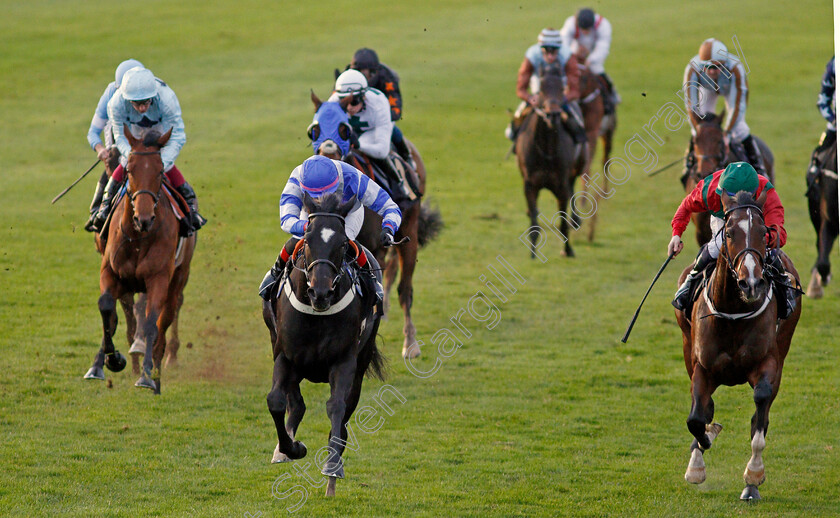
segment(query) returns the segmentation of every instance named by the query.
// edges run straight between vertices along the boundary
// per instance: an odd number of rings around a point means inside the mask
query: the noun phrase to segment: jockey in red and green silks
[[[120,163],[105,188],[101,206],[91,219],[91,226],[99,232],[110,210],[112,201],[125,178],[125,166],[131,147],[123,131],[124,124],[128,124],[131,131],[135,136],[152,129],[162,134],[172,130],[171,136],[161,151],[165,174],[172,185],[184,198],[190,207],[192,229],[196,230],[206,223],[205,219],[198,214],[197,200],[195,192],[175,165],[175,161],[186,139],[180,105],[174,92],[162,81],[156,78],[151,71],[142,67],[135,67],[126,72],[119,88],[108,103],[107,110],[114,141],[121,154]]]
[[[766,197],[762,210],[767,231],[767,247],[775,250],[785,245],[787,236],[784,227],[784,209],[775,188],[765,177],[759,175],[751,165],[745,162],[735,162],[705,178],[683,199],[672,220],[672,237],[668,246],[668,254],[676,256],[683,248],[681,236],[687,227],[692,213],[711,212],[710,223],[713,237],[710,242],[702,246],[692,269],[674,296],[673,306],[680,310],[684,310],[689,306],[693,288],[707,266],[718,258],[723,243],[722,231],[724,224],[724,213],[720,195],[725,192],[732,196],[741,191],[751,192],[756,199],[766,192]],[[776,253],[768,253],[768,259],[780,272],[784,270]]]

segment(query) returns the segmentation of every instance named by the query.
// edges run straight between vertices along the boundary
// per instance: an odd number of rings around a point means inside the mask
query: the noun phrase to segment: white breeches
[[[710,256],[715,259],[719,256],[722,244],[723,233],[719,231],[723,228],[724,220],[715,216],[711,216],[710,221],[710,225],[713,236],[713,239],[708,244],[708,251]]]

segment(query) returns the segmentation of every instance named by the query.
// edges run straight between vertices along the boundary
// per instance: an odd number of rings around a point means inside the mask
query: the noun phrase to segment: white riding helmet
[[[538,44],[542,47],[560,48],[562,44],[562,40],[560,35],[560,31],[552,28],[546,28],[541,31],[538,37]]]
[[[699,48],[698,55],[701,66],[708,66],[714,64],[723,64],[727,61],[728,51],[727,47],[720,41],[713,38],[709,38],[704,41]]]
[[[157,90],[156,79],[154,75],[150,70],[140,67],[136,67],[127,71],[124,76],[120,88],[120,92],[124,99],[131,101],[137,101],[149,99],[157,96]]]
[[[368,86],[367,80],[363,74],[357,70],[349,69],[339,75],[335,84],[335,91],[340,98],[346,97],[350,95],[358,94],[364,92]]]

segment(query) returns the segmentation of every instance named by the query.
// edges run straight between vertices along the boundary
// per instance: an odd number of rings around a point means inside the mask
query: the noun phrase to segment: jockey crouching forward
[[[709,38],[702,43],[696,56],[691,59],[685,70],[684,79],[685,102],[691,125],[692,137],[686,157],[686,173],[694,167],[693,146],[697,128],[704,116],[715,114],[715,106],[719,95],[724,98],[726,110],[726,119],[723,124],[725,139],[739,160],[747,160],[760,175],[766,176],[762,154],[757,143],[753,138],[745,119],[748,95],[748,86],[747,75],[744,67],[737,57],[729,53],[725,45],[718,40]]]
[[[605,71],[604,64],[610,52],[611,38],[611,24],[607,19],[588,8],[579,9],[578,14],[568,17],[560,31],[564,46],[569,48],[572,54],[576,55],[579,61],[591,71],[602,79],[607,91],[604,96],[604,114],[609,115],[615,110],[615,106],[620,102],[620,98],[610,78]]]
[[[766,238],[767,253],[766,258],[767,265],[776,270],[774,277],[777,281],[777,297],[785,301],[779,304],[778,318],[786,318],[795,310],[796,294],[795,288],[782,288],[787,285],[784,266],[777,252],[786,242],[786,232],[784,228],[784,209],[773,185],[764,176],[759,176],[751,165],[745,162],[735,162],[703,179],[683,200],[672,219],[673,234],[668,246],[668,254],[676,256],[684,248],[680,237],[687,227],[692,213],[711,212],[710,222],[713,238],[710,242],[702,246],[692,269],[676,293],[672,305],[682,312],[690,309],[691,297],[703,271],[718,258],[724,241],[722,231],[724,224],[724,213],[720,195],[724,192],[733,197],[739,191],[751,192],[756,199],[766,191],[766,197],[762,210],[767,231]]]
[[[511,140],[515,141],[520,127],[531,110],[539,101],[540,79],[548,70],[553,70],[563,77],[565,85],[564,90],[565,99],[562,108],[565,113],[564,124],[569,131],[575,143],[582,143],[587,141],[581,110],[578,103],[580,95],[579,89],[580,73],[577,56],[571,54],[569,49],[563,45],[559,31],[547,27],[538,35],[538,43],[528,48],[518,73],[516,91],[517,95],[522,101],[514,114],[513,120],[506,130],[506,136]]]
[[[130,124],[129,130],[136,135],[153,128],[163,134],[172,129],[171,136],[160,152],[165,174],[170,183],[184,198],[189,206],[192,230],[198,230],[207,222],[198,212],[197,198],[194,190],[186,181],[174,163],[186,139],[184,125],[178,100],[174,92],[162,81],[156,78],[150,70],[140,67],[136,67],[127,71],[119,88],[108,103],[108,113],[115,144],[121,153],[120,164],[113,173],[105,188],[100,208],[92,215],[89,224],[95,231],[100,231],[110,211],[112,203],[125,178],[125,165],[132,148],[123,131],[123,125]]]
[[[266,274],[259,288],[259,295],[269,302],[275,285],[279,279],[297,243],[303,236],[308,224],[308,214],[302,209],[304,192],[315,198],[338,191],[343,193],[342,204],[356,196],[356,205],[345,218],[345,231],[349,240],[355,240],[364,223],[364,206],[382,216],[382,227],[380,238],[384,247],[394,245],[394,235],[401,223],[401,213],[398,207],[380,187],[352,165],[317,155],[310,158],[294,169],[281,195],[280,204],[281,228],[292,235],[279,255],[274,265]],[[367,292],[376,294],[377,305],[384,298],[379,265],[372,253],[360,243],[355,242],[362,252],[357,262],[365,274],[361,276]]]

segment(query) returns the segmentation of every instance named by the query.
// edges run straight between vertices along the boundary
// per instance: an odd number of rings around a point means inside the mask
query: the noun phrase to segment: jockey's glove
[[[394,245],[394,237],[392,232],[390,228],[383,227],[380,238],[381,239],[381,243],[383,247],[390,247]]]

